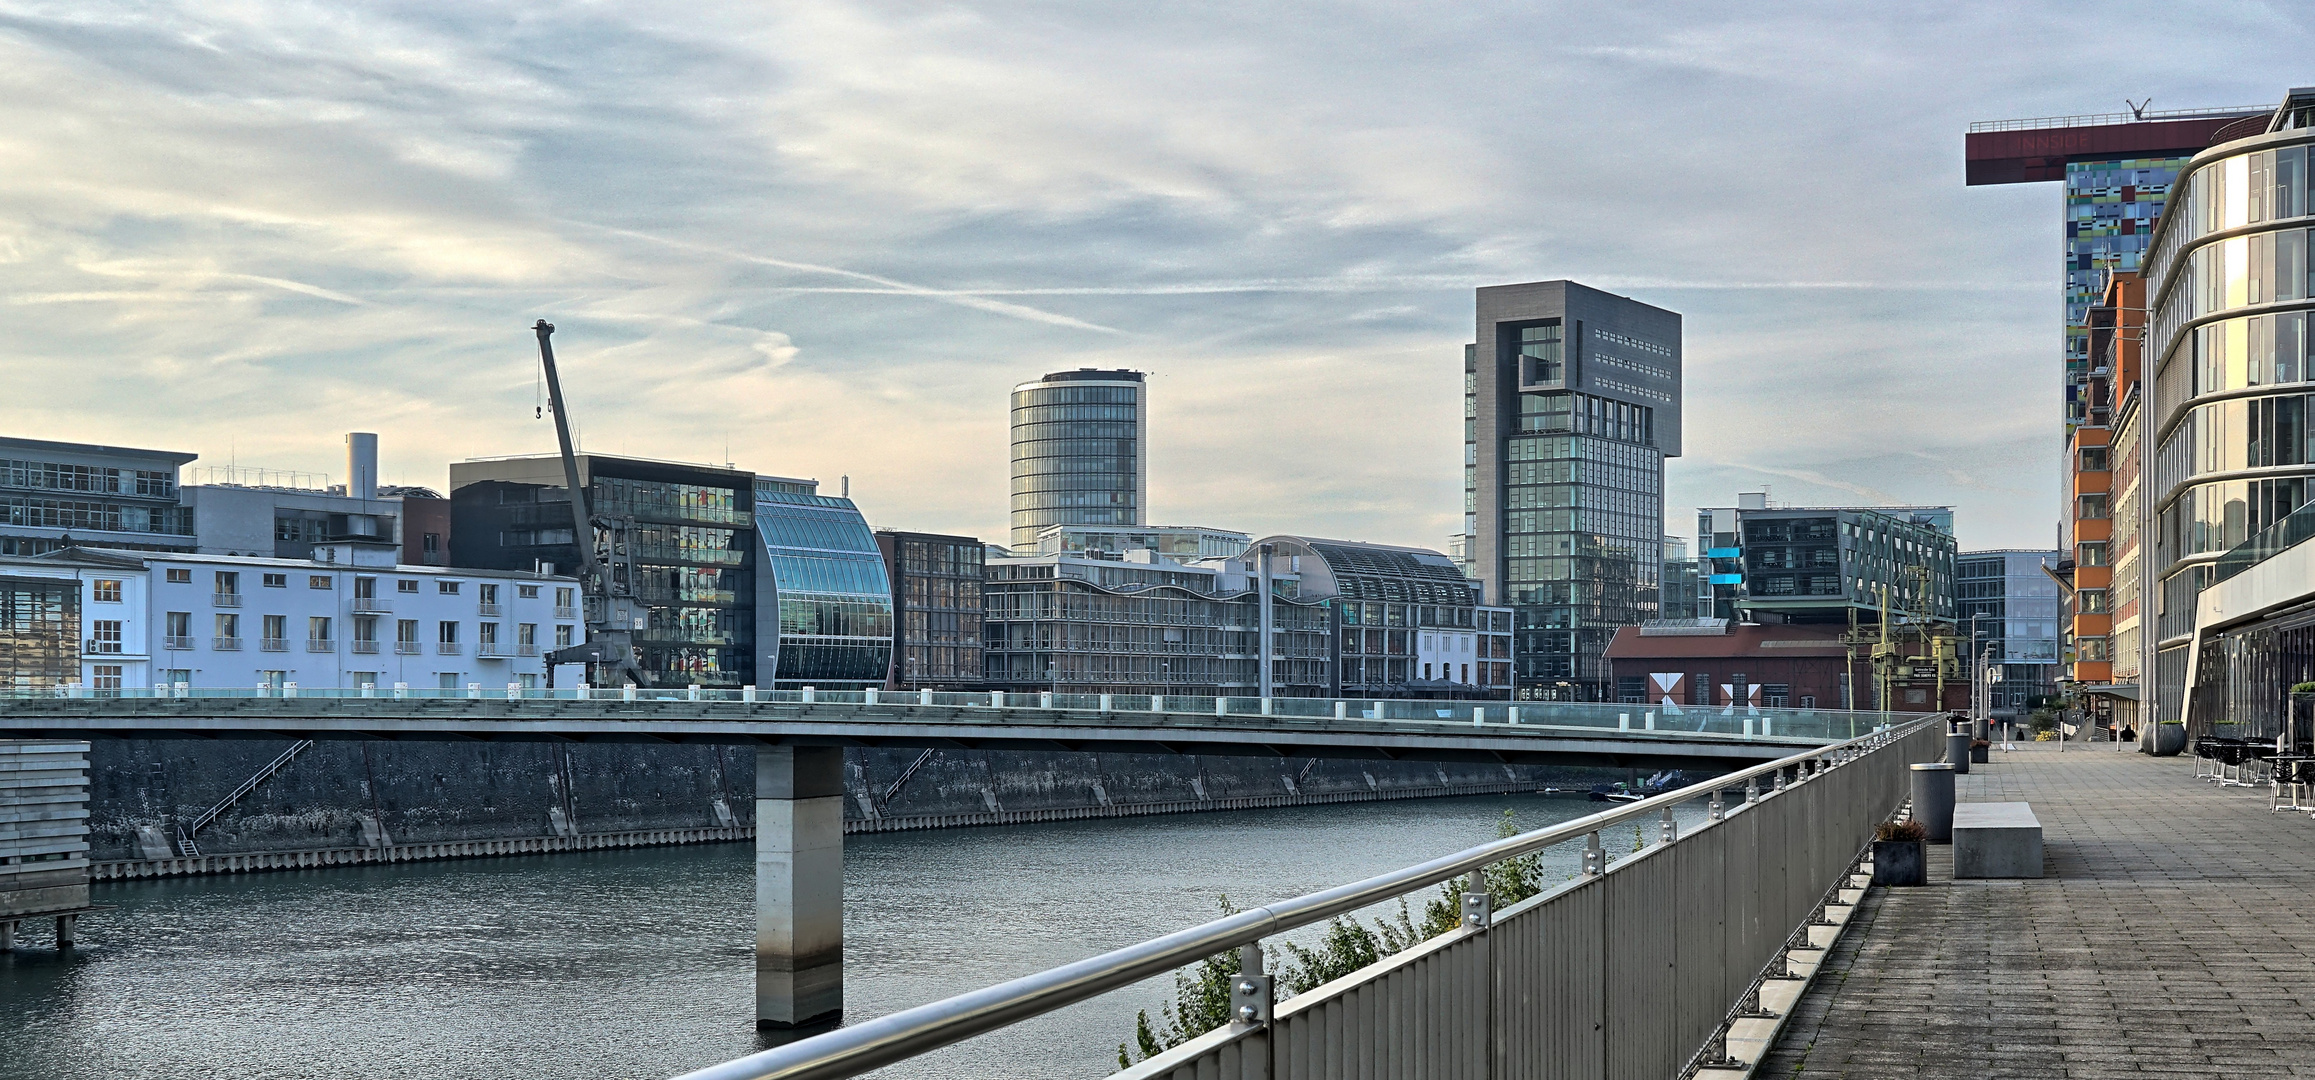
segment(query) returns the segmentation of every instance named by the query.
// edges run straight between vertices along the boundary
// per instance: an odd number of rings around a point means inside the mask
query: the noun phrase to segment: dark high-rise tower
[[[1514,607],[1516,691],[1521,698],[1606,699],[1612,690],[1603,654],[1616,629],[1657,616],[1662,563],[1664,458],[1680,454],[1681,320],[1675,313],[1564,280],[1478,289],[1476,340],[1466,351],[1466,527],[1471,570],[1485,585],[1486,602]]]

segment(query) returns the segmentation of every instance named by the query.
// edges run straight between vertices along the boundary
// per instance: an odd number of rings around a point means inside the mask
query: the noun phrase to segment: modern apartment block
[[[972,537],[879,529],[874,536],[891,582],[894,635],[887,689],[979,689],[983,681],[984,584],[986,544]]]
[[[2060,653],[2063,605],[2059,583],[2052,575],[2063,554],[2053,550],[2004,549],[1962,553],[1956,560],[1957,627],[1971,657],[1989,660],[2001,679],[1992,689],[1992,710],[1998,716],[2015,718],[2028,712],[2036,701],[2057,693],[2057,679],[2064,673]]]
[[[1425,549],[1294,536],[1274,536],[1250,547],[1239,563],[1249,571],[1262,544],[1271,547],[1273,566],[1293,573],[1296,591],[1304,598],[1329,598],[1335,615],[1336,695],[1350,697],[1508,698],[1515,683],[1511,609],[1482,603],[1482,593],[1450,556]]]
[[[158,551],[190,551],[194,546],[194,530],[190,512],[179,505],[179,470],[194,454],[40,440],[0,437],[0,555],[35,556],[76,544]]]
[[[1681,537],[1667,535],[1664,539],[1664,553],[1660,583],[1659,620],[1669,622],[1699,618],[1700,562],[1690,552],[1688,541]]]
[[[1847,623],[1853,615],[1862,623],[1875,620],[1884,604],[1894,613],[1920,613],[1930,620],[1950,623],[1955,615],[1954,591],[1956,547],[1951,507],[1820,508],[1771,507],[1764,493],[1742,493],[1735,507],[1699,508],[1697,545],[1702,557],[1698,615],[1741,623]]]
[[[2138,643],[2152,652],[2152,707],[2163,720],[2185,717],[2194,731],[2223,720],[2250,738],[2273,738],[2291,685],[2315,677],[2315,633],[2301,612],[2315,595],[2315,557],[2301,541],[2315,532],[2315,511],[2306,506],[2315,471],[2315,393],[2309,393],[2309,322],[2315,319],[2315,287],[2307,254],[2315,217],[2309,172],[2315,152],[2315,89],[2294,89],[2268,116],[2216,132],[2211,146],[2195,155],[2149,243],[2146,260],[2148,400],[2137,442],[2148,469],[2139,479],[2153,543],[2139,545],[2140,579],[2153,585],[2139,597]]]
[[[1052,525],[1039,532],[1033,547],[1019,554],[1056,554],[1119,553],[1144,549],[1177,561],[1229,556],[1242,551],[1252,538],[1248,533],[1196,526],[1126,526]]]
[[[1020,553],[1036,550],[1040,534],[1051,525],[1132,526],[1144,524],[1147,507],[1147,387],[1141,371],[1084,369],[1048,374],[1039,380],[1016,385],[1011,396],[1011,547]]]
[[[1678,314],[1565,280],[1479,288],[1475,337],[1465,354],[1467,558],[1490,604],[1514,611],[1517,695],[1529,699],[1609,699],[1614,692],[1603,653],[1617,628],[1657,618],[1661,595],[1664,459],[1680,455],[1681,322]]]
[[[282,477],[254,476],[247,484],[230,472],[228,481],[185,485],[181,491],[201,553],[270,557],[297,560],[310,558],[318,545],[345,542],[402,543],[401,499],[389,497],[377,485],[377,439],[373,433],[347,434],[347,483],[326,485],[322,476],[303,484],[295,482],[299,474]]]

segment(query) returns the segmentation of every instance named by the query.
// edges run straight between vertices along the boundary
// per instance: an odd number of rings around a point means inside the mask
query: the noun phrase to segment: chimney
[[[348,471],[347,495],[353,498],[366,500],[375,499],[377,495],[377,434],[356,432],[346,434]]]

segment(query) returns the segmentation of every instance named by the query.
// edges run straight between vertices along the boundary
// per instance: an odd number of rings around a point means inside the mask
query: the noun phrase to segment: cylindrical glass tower
[[[2219,143],[2190,161],[2151,240],[2146,261],[2150,321],[2145,342],[2152,406],[2147,439],[2154,444],[2146,485],[2154,502],[2155,662],[2162,706],[2171,717],[2181,700],[2199,593],[2225,572],[2221,556],[2270,530],[2315,495],[2315,385],[2311,385],[2309,323],[2315,320],[2315,281],[2310,281],[2310,158],[2315,155],[2315,109],[2284,108],[2263,133]]]
[[[1018,551],[1035,549],[1039,532],[1052,525],[1144,525],[1146,505],[1146,408],[1144,376],[1139,371],[1086,369],[1051,374],[1015,387],[1011,400],[1011,546]]]

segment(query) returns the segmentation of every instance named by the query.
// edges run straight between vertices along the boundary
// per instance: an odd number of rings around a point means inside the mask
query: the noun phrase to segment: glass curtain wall
[[[850,499],[780,490],[777,485],[759,484],[755,492],[754,521],[763,546],[763,572],[770,577],[776,623],[766,618],[766,633],[776,626],[778,649],[771,685],[779,688],[880,686],[887,680],[893,644],[892,587],[873,533]]]
[[[1652,423],[1643,416],[1612,416],[1589,407],[1584,394],[1521,394],[1518,434],[1507,440],[1505,470],[1505,592],[1514,611],[1520,684],[1549,692],[1566,683],[1565,694],[1602,700],[1608,675],[1602,655],[1616,628],[1656,617],[1660,599],[1663,455],[1652,444]]]
[[[1141,373],[1126,371],[1061,372],[1016,388],[1011,397],[1011,545],[1015,551],[1034,551],[1039,532],[1051,525],[1133,526],[1144,522],[1144,387]]]

